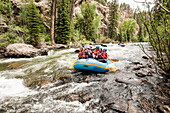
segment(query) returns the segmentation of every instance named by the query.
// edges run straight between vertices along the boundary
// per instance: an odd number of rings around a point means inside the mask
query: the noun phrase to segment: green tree
[[[131,38],[133,38],[133,36],[136,30],[135,27],[136,29],[136,21],[131,19],[127,20],[125,20],[122,24],[121,29],[120,27],[123,37],[124,37],[123,41],[131,41]]]
[[[39,38],[41,31],[42,33],[43,23],[43,22],[40,16],[39,11],[36,7],[35,3],[34,5],[34,0],[31,0],[30,4],[28,5],[27,12],[28,10],[27,17],[27,26],[29,31],[28,32],[28,33],[30,36],[26,42],[26,43],[33,44],[31,45],[36,46],[40,40],[40,36]]]
[[[106,4],[107,6],[107,0],[94,0],[100,3],[105,6]]]
[[[11,24],[12,22],[13,10],[13,6],[11,2],[11,0],[0,0],[0,14],[4,14],[5,15],[9,18],[10,22]]]
[[[59,6],[57,6],[58,8],[57,13],[57,17],[56,30],[57,28],[56,33],[55,42],[57,43],[61,43],[66,44],[70,37],[70,1],[68,0],[60,0],[62,1],[57,4]]]
[[[154,63],[158,65],[160,69],[161,69],[169,75],[170,71],[170,20],[170,11],[169,4],[168,0],[156,0],[156,3],[154,7],[150,10],[146,12],[141,12],[139,13],[140,17],[140,20],[144,22],[143,23],[146,29],[149,36],[149,41],[154,49],[157,57],[152,57],[149,55],[148,55],[153,61]],[[142,48],[143,50],[145,49],[143,48]],[[145,50],[144,52],[146,53]]]
[[[95,4],[92,4],[83,2],[81,8],[82,15],[84,20],[83,33],[88,41],[89,40],[95,41],[94,30],[95,30],[94,26],[93,22],[94,23],[96,12],[97,9]]]
[[[118,6],[119,6],[117,2],[117,0],[115,0],[115,1],[110,3],[109,8],[109,26],[108,24],[109,35],[108,33],[109,38],[116,40],[117,40],[118,33],[117,35],[118,22],[119,18],[118,13]]]
[[[139,42],[143,42],[144,41],[143,32],[143,28],[142,24],[139,24],[139,29],[138,36],[138,40]]]

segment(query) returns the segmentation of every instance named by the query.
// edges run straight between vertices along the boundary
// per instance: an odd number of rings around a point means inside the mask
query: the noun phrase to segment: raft
[[[105,63],[100,62],[95,59],[90,58],[88,59],[80,59],[75,62],[73,67],[74,67],[75,70],[85,70],[97,72],[108,72],[109,70],[109,66],[108,65],[110,62],[110,60],[109,60]]]
[[[125,47],[125,44],[120,44],[121,47]]]

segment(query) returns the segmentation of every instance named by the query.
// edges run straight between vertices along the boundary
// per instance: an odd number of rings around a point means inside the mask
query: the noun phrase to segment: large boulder
[[[14,43],[16,44],[11,44],[6,47],[6,50],[4,54],[4,57],[20,58],[27,58],[34,57],[42,55],[47,55],[48,51],[48,49],[38,49],[32,46],[32,45],[21,43]]]

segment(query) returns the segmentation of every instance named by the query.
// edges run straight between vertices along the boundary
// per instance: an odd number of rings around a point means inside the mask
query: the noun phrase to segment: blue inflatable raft
[[[125,47],[125,44],[120,44],[121,47]]]
[[[74,67],[75,70],[86,70],[98,72],[108,72],[109,70],[108,62],[109,64],[110,62],[110,60],[109,60],[105,63],[100,62],[95,59],[90,58],[88,59],[80,59],[75,62],[73,67]]]

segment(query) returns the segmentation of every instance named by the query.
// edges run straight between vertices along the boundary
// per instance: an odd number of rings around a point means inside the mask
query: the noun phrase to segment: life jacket
[[[102,53],[98,55],[98,58],[102,59],[103,57],[102,58],[103,54],[103,51]]]
[[[78,57],[81,58],[83,57],[82,52],[79,52],[79,53]],[[81,55],[81,56],[80,57],[80,55]]]
[[[105,52],[103,52],[102,56],[103,54],[103,58],[107,59],[107,53]]]
[[[81,53],[83,52],[79,52],[79,56],[78,54],[79,58],[86,58],[86,53],[85,52]]]
[[[94,51],[94,55],[97,55],[99,50],[95,49]]]

